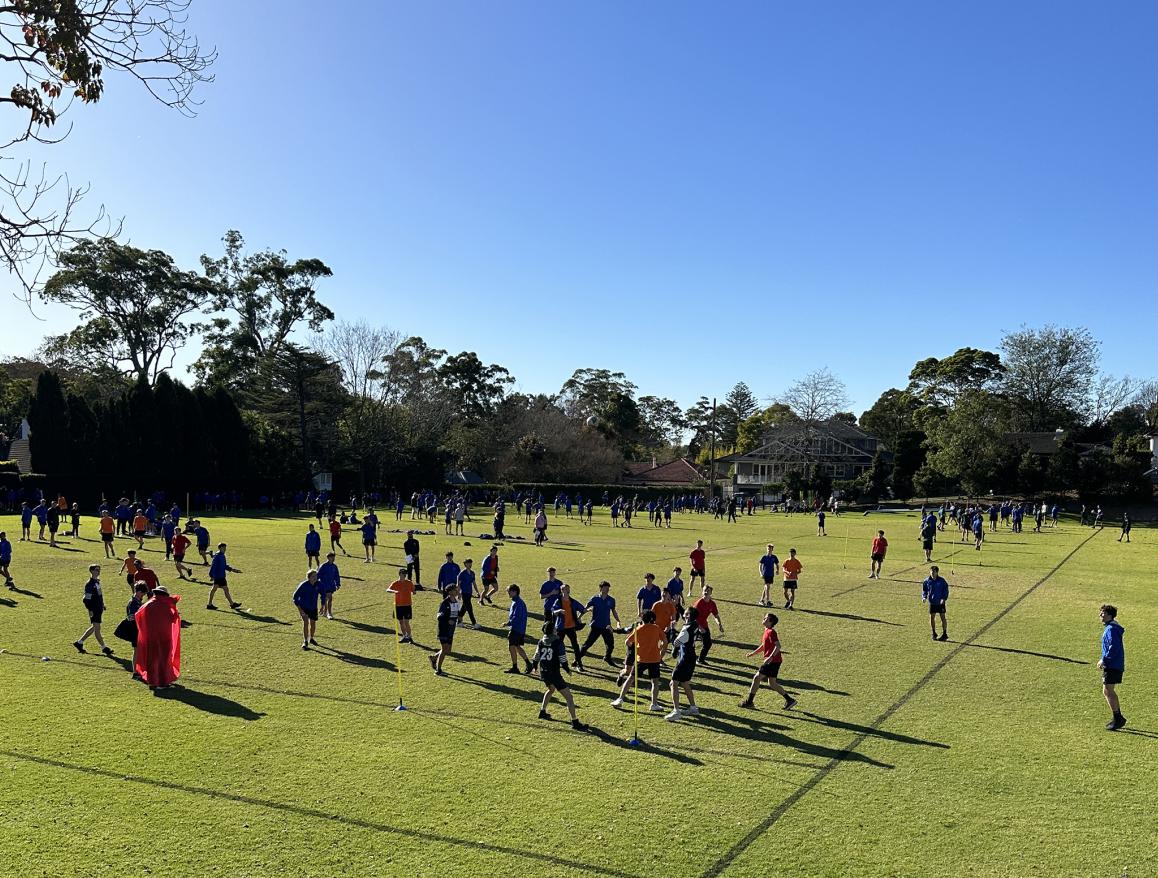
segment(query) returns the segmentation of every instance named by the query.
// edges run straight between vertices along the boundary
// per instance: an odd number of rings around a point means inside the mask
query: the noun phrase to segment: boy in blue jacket
[[[1104,627],[1101,645],[1101,657],[1097,666],[1103,673],[1103,693],[1106,701],[1112,712],[1112,719],[1106,726],[1107,731],[1116,731],[1126,726],[1126,718],[1121,714],[1119,701],[1116,691],[1116,685],[1121,683],[1125,665],[1123,635],[1125,630],[1116,620],[1117,609],[1113,605],[1105,604],[1100,607],[1100,617]]]
[[[210,565],[209,573],[212,584],[206,609],[216,610],[213,599],[218,589],[222,590],[231,608],[236,609],[241,606],[240,602],[235,602],[232,598],[227,581],[226,574],[230,572],[241,572],[228,565],[225,552],[227,547],[225,543],[219,543],[217,552],[213,556]]]
[[[303,639],[302,650],[309,650],[310,645],[318,645],[315,637],[318,614],[319,593],[317,571],[313,569],[309,569],[305,580],[298,585],[293,595],[292,601],[298,609],[303,623]]]
[[[930,568],[930,575],[922,582],[922,602],[928,602],[930,623],[933,640],[947,641],[946,605],[949,594],[949,586],[946,580],[939,575],[939,568],[935,565]],[[940,616],[942,628],[942,634],[938,637],[936,627],[936,617]]]

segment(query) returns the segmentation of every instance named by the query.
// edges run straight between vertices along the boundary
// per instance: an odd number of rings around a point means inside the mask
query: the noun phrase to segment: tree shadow
[[[1030,656],[1070,663],[1084,665],[1088,665],[1092,662],[1056,655],[1033,651],[975,643],[963,643],[962,645],[972,648],[978,648],[999,651],[1006,653]]]
[[[159,697],[183,703],[208,713],[251,721],[259,719],[265,715],[255,711],[236,701],[220,696],[189,689],[179,684],[169,688],[154,690]]]
[[[286,626],[292,625],[290,622],[284,621],[271,616],[256,614],[239,608],[235,610],[236,614],[246,619],[264,624],[274,624]]]
[[[797,608],[787,612],[794,612],[831,618],[841,619],[853,621],[859,621],[896,627],[905,627],[902,623],[898,623],[876,618],[847,613],[839,613],[828,611],[804,608]]]
[[[798,711],[796,715],[804,721],[842,730],[854,732],[860,735],[884,739],[897,743],[924,746],[940,749],[950,749],[950,745],[939,742],[931,741],[881,729],[822,716],[808,711]]]

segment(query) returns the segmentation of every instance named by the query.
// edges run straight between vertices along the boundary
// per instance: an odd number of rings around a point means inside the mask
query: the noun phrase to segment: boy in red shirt
[[[702,540],[697,540],[696,548],[691,552],[689,556],[691,564],[691,574],[689,588],[694,587],[697,576],[702,586],[705,581],[705,553],[702,547],[703,545]],[[700,619],[703,620],[702,614]]]
[[[707,657],[712,645],[712,640],[708,626],[710,615],[715,617],[720,634],[724,635],[724,630],[717,606],[712,597],[712,587],[705,584],[702,588],[702,596],[692,605],[697,611],[697,621],[699,625],[702,644],[699,659],[700,664],[708,664]]]
[[[180,579],[192,578],[192,570],[184,564],[184,560],[186,552],[191,542],[182,530],[177,530],[174,534],[172,541],[173,561],[174,561],[176,570]]]
[[[342,526],[339,520],[335,517],[329,518],[329,532],[331,543],[331,550],[340,549],[346,557],[350,555],[344,548],[341,543],[342,531]]]
[[[797,700],[788,694],[777,680],[782,664],[782,652],[775,626],[778,622],[778,616],[769,612],[764,619],[765,630],[761,644],[751,652],[747,654],[749,657],[761,653],[765,659],[753,678],[748,696],[739,704],[744,708],[754,708],[754,698],[761,684],[765,683],[785,699],[784,709],[790,709],[797,704]]]
[[[885,538],[883,530],[879,530],[877,537],[872,540],[871,554],[870,579],[879,579],[888,544]]]

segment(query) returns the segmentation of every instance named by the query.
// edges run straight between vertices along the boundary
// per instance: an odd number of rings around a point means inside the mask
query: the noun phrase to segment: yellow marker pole
[[[403,699],[403,689],[401,659],[401,641],[400,626],[396,617],[395,624],[396,646],[396,672],[398,687],[398,706],[394,709],[397,711],[406,711],[407,709],[404,704]]]
[[[846,537],[844,547],[844,556],[842,560],[842,569],[847,569],[847,558],[850,527],[850,523],[846,521]]]
[[[634,728],[633,737],[627,742],[632,746],[638,746],[641,742],[638,735],[638,686],[639,646],[637,641],[635,660],[633,664],[634,691],[633,706],[633,722]]]

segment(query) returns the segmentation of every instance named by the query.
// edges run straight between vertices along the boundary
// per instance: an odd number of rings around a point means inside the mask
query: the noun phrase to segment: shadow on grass
[[[859,763],[877,768],[892,769],[893,765],[869,757],[854,750],[834,748],[792,737],[783,733],[791,727],[772,722],[768,722],[758,717],[725,717],[713,711],[704,711],[696,718],[698,723],[726,735],[790,748],[799,753],[831,760]]]
[[[1092,664],[1088,661],[1075,659],[1057,655],[1033,651],[975,643],[964,643],[963,645],[970,648],[976,648],[999,651],[1006,653],[1042,658],[1074,664],[1087,665]]]
[[[1158,739],[1158,733],[1147,730],[1125,728],[1117,730],[1117,734],[1126,734],[1145,737],[1154,739]]]
[[[169,688],[154,690],[157,696],[169,700],[181,702],[204,712],[251,721],[259,719],[266,715],[255,711],[240,703],[224,697],[190,689],[182,685],[175,685]]]
[[[415,841],[445,845],[476,851],[483,851],[551,866],[561,874],[571,874],[580,870],[610,878],[638,878],[634,874],[610,867],[557,856],[539,851],[522,849],[417,829],[412,826],[405,827],[340,815],[291,803],[237,794],[211,788],[162,780],[42,757],[11,750],[0,750],[0,755],[26,762],[104,778],[120,783],[129,783],[273,810],[319,820],[325,823],[354,827],[391,835],[402,844],[411,844]]]
[[[855,614],[834,612],[805,608],[796,608],[785,612],[792,613],[799,613],[837,619],[862,622],[866,622],[894,627],[906,627],[901,623],[897,623],[873,617],[867,617]]]
[[[663,757],[685,765],[704,766],[703,762],[693,756],[657,746],[644,740],[639,740],[634,744],[619,736],[610,733],[593,725],[589,725],[586,733],[605,744],[640,753]]]
[[[833,728],[854,732],[859,735],[878,738],[897,743],[930,747],[940,749],[951,749],[948,744],[913,737],[868,726],[834,719],[806,711],[799,711],[795,714],[805,721]]]
[[[313,650],[322,655],[334,657],[343,662],[363,667],[376,668],[394,672],[396,666],[387,660],[350,653],[325,645],[313,646]]]
[[[396,635],[393,630],[384,626],[353,621],[344,618],[336,620],[340,623],[357,630],[375,634],[388,635],[392,638]]]
[[[264,624],[272,624],[288,626],[292,623],[270,616],[257,614],[241,609],[236,609],[236,614],[246,619]]]
[[[30,590],[22,589],[18,587],[11,587],[9,590],[11,593],[34,598],[35,599],[43,599],[42,595],[36,592]]]

